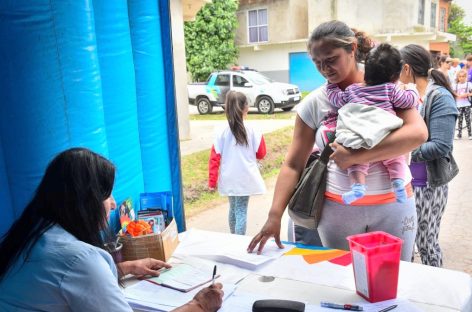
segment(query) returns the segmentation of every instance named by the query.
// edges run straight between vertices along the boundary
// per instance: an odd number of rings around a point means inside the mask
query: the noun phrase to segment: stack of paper
[[[274,241],[268,241],[264,247],[263,254],[259,255],[255,253],[247,254],[247,247],[252,237],[237,235],[231,235],[230,243],[228,240],[228,234],[191,229],[181,238],[182,240],[177,249],[174,253],[174,257],[179,257],[194,256],[206,259],[234,265],[246,269],[253,270],[270,261],[278,258],[294,247],[292,246],[282,249],[278,248]]]
[[[133,285],[125,288],[125,297],[132,308],[142,311],[169,311],[183,305],[193,299],[193,298],[204,286],[200,287],[188,292],[182,292],[154,284],[147,281],[141,281]],[[230,296],[234,291],[237,286],[229,284],[223,284],[224,296],[223,301]]]

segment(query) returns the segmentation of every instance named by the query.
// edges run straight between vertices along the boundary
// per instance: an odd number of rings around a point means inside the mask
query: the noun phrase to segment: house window
[[[252,10],[248,11],[248,25],[249,43],[266,42],[268,41],[268,26],[267,9],[259,9],[257,10]]]
[[[446,8],[440,8],[439,21],[439,31],[444,32],[446,31]]]
[[[436,26],[436,16],[437,4],[433,2],[431,4],[431,13],[430,26],[433,28],[437,27]]]
[[[423,25],[424,25],[424,18],[425,4],[425,0],[419,0],[418,18],[418,24]]]

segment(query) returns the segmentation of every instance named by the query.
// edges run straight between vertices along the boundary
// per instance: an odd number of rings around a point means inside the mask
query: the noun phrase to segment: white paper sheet
[[[462,311],[472,311],[472,301],[469,296],[472,292],[472,281],[467,273],[445,269],[428,266],[415,263],[409,263],[400,261],[400,273],[398,289],[398,297],[408,298],[413,301],[422,302],[456,309],[460,307]],[[434,285],[451,285],[451,287],[434,287]],[[423,287],[418,287],[418,281],[422,281]],[[423,290],[427,288],[427,293]]]
[[[239,235],[232,235],[225,233],[219,233],[199,230],[197,229],[190,229],[185,235],[179,236],[182,240],[174,254],[175,257],[190,256],[190,255],[237,266],[246,269],[253,270],[270,261],[279,258],[286,252],[293,248],[293,246],[287,247],[283,249],[278,248],[274,241],[268,241],[265,247],[262,255],[252,254],[247,253],[247,247],[251,241],[251,237]],[[211,240],[211,244],[207,243]]]
[[[326,261],[314,264],[309,264],[304,260],[302,256],[295,255],[293,256],[283,256],[275,262],[270,263],[256,270],[255,273],[266,276],[270,276],[307,282],[328,286],[337,287],[345,289],[355,290],[355,288],[352,265],[342,266]],[[336,275],[332,273],[336,271]]]
[[[157,277],[152,277],[147,279],[148,281],[153,282],[157,284],[161,284],[168,287],[183,291],[187,291],[204,284],[209,283],[212,279],[212,271],[210,268],[206,269],[200,266],[188,263],[181,263],[177,264],[170,269],[163,272]]]
[[[253,271],[234,266],[229,264],[221,263],[206,259],[196,257],[192,257],[186,256],[180,258],[173,256],[170,263],[173,265],[177,263],[187,263],[205,270],[211,274],[213,269],[214,265],[217,264],[217,275],[220,275],[215,281],[225,284],[236,284],[250,274]]]
[[[355,304],[359,305],[363,307],[363,312],[377,312],[381,310],[389,307],[394,305],[398,306],[390,312],[423,312],[419,308],[415,307],[412,303],[405,299],[393,299],[375,303],[359,302]]]

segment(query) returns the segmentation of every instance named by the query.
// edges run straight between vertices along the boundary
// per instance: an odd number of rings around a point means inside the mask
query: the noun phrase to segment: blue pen
[[[326,302],[320,302],[321,307],[325,307],[328,308],[345,310],[358,311],[363,311],[363,309],[361,306],[348,304],[341,305],[343,304],[338,304]]]

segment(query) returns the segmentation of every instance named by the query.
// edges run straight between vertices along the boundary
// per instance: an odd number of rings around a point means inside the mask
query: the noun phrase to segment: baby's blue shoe
[[[396,201],[400,203],[405,203],[407,200],[407,193],[404,185],[404,181],[401,179],[393,179],[392,182],[392,186],[396,197]]]
[[[365,196],[366,187],[364,184],[356,183],[351,186],[351,191],[347,192],[342,195],[343,202],[346,204],[350,204],[355,201]]]

